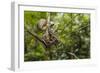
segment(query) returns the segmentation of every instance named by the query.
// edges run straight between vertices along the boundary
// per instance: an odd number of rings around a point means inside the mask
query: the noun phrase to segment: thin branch
[[[47,45],[38,35],[33,32],[32,32],[25,26],[27,32],[33,36],[42,43],[47,47]]]
[[[73,56],[77,59],[80,59],[73,53],[69,52],[67,53]]]

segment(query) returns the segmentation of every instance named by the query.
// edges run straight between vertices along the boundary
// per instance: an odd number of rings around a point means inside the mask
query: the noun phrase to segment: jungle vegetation
[[[24,11],[24,60],[25,62],[30,61],[39,61],[56,60],[65,60],[82,59],[86,59],[90,58],[90,14],[86,13],[72,13],[54,12],[44,12],[28,11]],[[45,25],[41,25],[44,24],[41,22],[44,22]]]

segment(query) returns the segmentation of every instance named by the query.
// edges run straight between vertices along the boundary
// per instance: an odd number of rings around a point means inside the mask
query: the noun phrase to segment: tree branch
[[[69,52],[67,53],[69,54],[76,58],[76,59],[80,59],[73,53]]]
[[[27,32],[33,36],[42,43],[47,47],[47,45],[38,35],[33,32],[32,32],[25,26]]]

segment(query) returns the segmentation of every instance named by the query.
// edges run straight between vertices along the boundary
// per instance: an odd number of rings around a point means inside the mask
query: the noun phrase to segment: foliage
[[[51,29],[52,29],[52,30],[59,41],[60,42],[55,45],[52,45],[48,48],[45,47],[42,42],[41,42],[34,37],[35,36],[29,35],[31,34],[27,32],[26,27],[24,30],[24,61],[37,61],[54,60],[62,60],[66,59],[64,60],[71,59],[85,59],[90,58],[90,14],[86,13],[66,13],[58,12],[60,13],[56,12],[40,12],[28,11],[24,11],[24,26],[26,26],[30,31],[36,33],[41,39],[42,37],[44,33],[45,32],[43,32],[37,28],[38,21],[41,19],[48,19],[46,18],[50,17],[50,21],[53,21],[54,23],[54,24]],[[50,16],[48,16],[48,13],[50,13]]]

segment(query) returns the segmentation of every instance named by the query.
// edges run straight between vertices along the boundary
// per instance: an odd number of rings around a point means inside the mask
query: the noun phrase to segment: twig
[[[67,53],[73,56],[77,59],[80,59],[73,53],[69,52]]]
[[[33,36],[42,43],[47,47],[47,45],[38,35],[33,32],[32,32],[25,26],[27,32]]]

